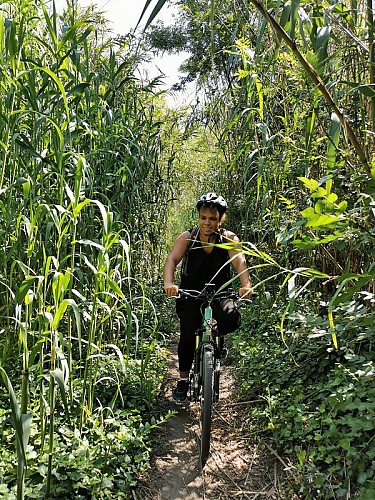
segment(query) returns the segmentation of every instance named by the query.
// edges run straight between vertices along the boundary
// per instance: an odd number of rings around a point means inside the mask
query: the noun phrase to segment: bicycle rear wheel
[[[205,350],[203,354],[203,365],[202,373],[203,377],[202,386],[201,409],[201,462],[203,468],[209,455],[212,411],[213,391],[213,353],[209,350]]]

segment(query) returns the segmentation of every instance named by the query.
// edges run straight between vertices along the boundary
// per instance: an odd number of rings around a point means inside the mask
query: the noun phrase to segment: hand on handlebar
[[[173,283],[166,283],[164,287],[165,292],[168,297],[171,297],[178,296],[179,292],[179,287]]]
[[[253,291],[252,287],[241,287],[239,290],[239,294],[240,298],[246,299],[250,299],[254,292]]]

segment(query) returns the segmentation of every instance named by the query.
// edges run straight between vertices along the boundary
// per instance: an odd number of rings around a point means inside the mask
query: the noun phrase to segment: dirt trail
[[[288,499],[297,498],[281,491],[280,480],[285,478],[283,463],[268,450],[260,446],[254,438],[251,419],[248,415],[248,408],[254,404],[250,402],[240,403],[233,400],[234,377],[230,366],[222,366],[220,401],[214,407],[213,417],[210,456],[203,470],[200,468],[198,446],[199,424],[198,404],[177,405],[170,395],[178,376],[176,355],[171,355],[169,372],[162,402],[165,413],[169,410],[178,412],[158,430],[151,469],[143,479],[139,487],[133,494],[134,500],[191,500],[252,499],[259,498]],[[175,345],[170,348],[175,352]]]

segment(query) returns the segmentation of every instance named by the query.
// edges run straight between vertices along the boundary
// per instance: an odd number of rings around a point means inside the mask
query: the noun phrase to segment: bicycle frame
[[[212,315],[212,307],[209,305],[205,307],[204,312],[202,328],[197,330],[195,340],[196,338],[196,344],[194,362],[191,373],[193,392],[193,400],[198,403],[200,395],[200,388],[202,384],[203,376],[203,354],[208,351],[212,353],[213,365],[215,381],[214,382],[215,389],[213,398],[213,402],[217,402],[219,398],[219,387],[217,378],[220,370],[220,362],[219,339],[216,322]]]
[[[201,409],[201,439],[200,454],[202,467],[204,466],[209,455],[212,408],[212,403],[218,402],[219,396],[220,354],[219,335],[217,331],[217,323],[213,316],[212,304],[213,300],[223,298],[231,298],[238,299],[238,295],[231,291],[223,292],[216,294],[214,285],[207,285],[202,292],[190,290],[180,290],[180,297],[188,297],[203,300],[202,307],[204,306],[202,326],[196,331],[194,364],[190,373],[190,400],[200,403]]]

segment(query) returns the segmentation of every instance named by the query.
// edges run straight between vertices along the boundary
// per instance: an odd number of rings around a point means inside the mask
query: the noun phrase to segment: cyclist
[[[238,275],[241,285],[239,292],[240,297],[250,298],[252,294],[251,279],[248,271],[245,257],[241,250],[239,239],[234,233],[221,227],[226,215],[227,205],[225,199],[213,192],[201,195],[196,205],[198,212],[198,227],[182,233],[176,240],[166,260],[164,267],[164,288],[167,296],[178,296],[179,285],[175,284],[174,275],[177,266],[183,259],[180,284],[181,288],[202,291],[207,283],[214,283],[217,290],[230,280],[230,262]],[[180,378],[173,392],[173,398],[180,402],[186,400],[189,384],[189,372],[193,362],[195,346],[195,331],[202,325],[202,318],[199,301],[191,299],[176,302],[176,310],[180,323],[180,337],[178,347],[178,353]],[[232,299],[222,299],[213,303],[213,315],[217,322],[220,334],[225,335],[234,331],[240,326],[241,316]],[[212,244],[226,243],[230,245],[230,250]]]

